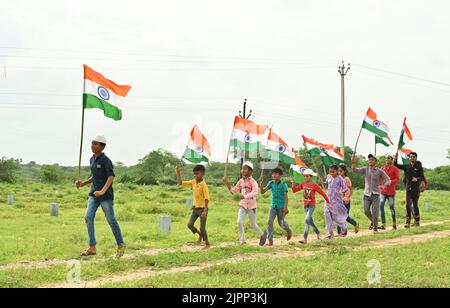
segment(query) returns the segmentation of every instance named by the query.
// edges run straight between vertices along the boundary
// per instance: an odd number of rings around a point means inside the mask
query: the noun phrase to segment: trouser
[[[96,243],[95,230],[94,223],[97,210],[101,206],[102,209],[110,226],[116,241],[119,246],[125,243],[122,236],[121,230],[115,215],[114,208],[114,200],[96,201],[94,197],[89,197],[87,204],[87,210],[85,220],[87,227],[89,239],[89,244],[91,247],[96,246],[97,242]]]
[[[264,235],[264,231],[260,228],[256,221],[257,215],[257,210],[255,209],[247,209],[240,207],[238,213],[238,219],[239,239],[242,244],[246,241],[245,232],[244,221],[246,216],[250,217],[249,218],[251,227],[256,231],[262,236]]]
[[[358,224],[356,220],[354,219],[349,215],[346,221],[353,226],[356,226]],[[351,206],[351,202],[347,203],[349,204],[344,204],[347,209],[347,210],[350,215]],[[338,233],[339,235],[341,233],[341,229],[338,225],[337,231],[338,229]]]
[[[406,196],[406,223],[409,224],[411,223],[412,209],[414,212],[414,218],[416,223],[420,223],[420,210],[418,204],[420,196],[420,192],[412,191],[407,191]]]
[[[201,216],[204,210],[203,208],[194,208],[187,226],[192,232],[194,234],[201,234],[202,237],[205,242],[209,241],[208,240],[208,235],[206,229],[206,227],[207,217],[203,218]],[[194,226],[195,222],[200,218],[200,231]]]
[[[367,217],[371,222],[375,230],[378,229],[379,210],[380,208],[380,196],[376,194],[372,194],[371,196],[364,196],[364,208],[365,214]]]
[[[311,226],[316,234],[320,234],[320,232],[313,219],[313,215],[316,208],[315,206],[305,206],[304,209],[306,214],[305,221],[305,225],[304,238],[307,239],[310,231]]]
[[[380,208],[382,224],[385,225],[386,225],[386,221],[385,206],[386,201],[388,201],[392,217],[393,224],[396,224],[396,219],[395,200],[395,195],[390,196],[382,194],[380,200]]]
[[[275,218],[277,218],[279,226],[282,228],[289,234],[292,232],[287,221],[285,219],[285,213],[284,208],[278,209],[270,208],[269,214],[268,227],[268,238],[269,240],[273,240],[274,234],[274,224]]]

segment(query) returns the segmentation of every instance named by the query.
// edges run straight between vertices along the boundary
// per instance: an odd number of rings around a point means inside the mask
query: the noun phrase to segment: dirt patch
[[[123,259],[130,260],[142,255],[147,256],[154,256],[163,253],[168,253],[187,252],[198,251],[202,249],[202,246],[187,245],[187,244],[179,248],[159,248],[143,249],[124,255]],[[66,265],[68,260],[54,259],[52,260],[26,261],[19,261],[3,265],[0,265],[0,270],[31,268],[42,268],[60,265]],[[108,260],[110,258],[114,258],[114,256],[108,257],[93,257],[86,259],[81,259],[82,264],[87,263],[93,264]],[[372,232],[368,230],[361,230],[359,234],[354,234],[353,232],[349,232],[348,237],[352,238],[372,234]],[[237,242],[228,242],[215,245],[211,248],[223,248],[237,246]],[[290,243],[284,238],[278,238],[274,240],[274,246],[285,246]],[[430,222],[422,224],[422,226],[426,226],[441,225],[450,222],[450,220],[443,221]],[[259,240],[256,239],[247,241],[248,245],[258,246]],[[292,238],[291,242],[297,242],[304,239],[300,236]],[[318,240],[313,236],[311,236],[310,242],[315,242]],[[380,233],[393,231],[392,229],[387,231],[380,231]]]
[[[249,260],[266,259],[272,260],[290,257],[307,257],[322,253],[327,249],[322,249],[318,251],[303,251],[298,248],[294,248],[288,251],[285,251],[269,253],[237,255],[237,256],[200,265],[175,267],[168,270],[157,271],[153,270],[149,270],[139,271],[121,275],[84,282],[79,284],[71,283],[63,283],[45,286],[45,288],[94,288],[105,284],[122,282],[127,281],[136,281],[157,276],[188,272],[198,271],[225,264],[234,264]],[[413,244],[441,238],[445,238],[450,236],[450,230],[435,232],[424,234],[400,237],[401,238],[382,240],[376,241],[362,245],[359,249],[374,249],[398,246]]]

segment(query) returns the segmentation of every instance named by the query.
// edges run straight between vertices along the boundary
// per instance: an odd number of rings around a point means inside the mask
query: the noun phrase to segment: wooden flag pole
[[[356,155],[357,146],[358,146],[360,138],[363,128],[363,126],[361,126],[357,139],[354,149],[354,151],[353,155]]]
[[[228,151],[225,165],[224,174],[224,179],[225,177],[226,179],[228,170],[229,158],[231,146],[231,141],[230,144],[228,148]]]
[[[82,179],[81,178],[81,171],[82,153],[83,149],[84,131],[85,115],[85,111],[84,104],[83,102],[82,109],[82,116],[81,127],[81,131],[80,150],[79,154],[78,171],[78,180]]]
[[[374,155],[376,158],[377,154],[377,136],[375,136],[375,140],[374,151]]]

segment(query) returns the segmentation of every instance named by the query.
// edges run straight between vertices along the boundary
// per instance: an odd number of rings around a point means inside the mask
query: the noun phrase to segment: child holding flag
[[[268,190],[272,190],[272,196],[271,205],[269,213],[268,230],[268,234],[269,246],[273,246],[274,228],[274,222],[275,218],[277,218],[279,226],[284,229],[287,233],[287,241],[291,240],[292,236],[292,232],[287,221],[285,220],[285,216],[289,213],[288,208],[288,193],[289,189],[287,184],[281,180],[284,171],[280,168],[275,168],[272,172],[272,179],[264,188],[263,183],[263,178],[261,175],[260,182],[260,190],[262,195],[266,193]]]
[[[302,190],[304,191],[304,209],[306,214],[305,223],[304,240],[300,241],[301,244],[307,244],[310,227],[312,227],[317,236],[318,240],[320,240],[320,232],[313,219],[313,215],[316,208],[316,204],[315,193],[319,193],[324,199],[328,203],[330,203],[328,197],[324,191],[320,187],[317,183],[312,182],[312,178],[317,175],[311,169],[307,169],[303,171],[304,181],[298,185],[296,185],[296,181],[294,177],[292,177],[292,190],[294,194]]]
[[[244,220],[247,215],[249,216],[251,227],[257,231],[260,235],[260,246],[264,246],[267,239],[267,232],[262,230],[257,223],[257,206],[258,184],[252,176],[254,167],[252,162],[244,162],[241,172],[243,176],[233,188],[226,175],[223,180],[224,183],[232,194],[240,194],[240,199],[238,216],[239,240],[241,245],[245,245],[246,241],[244,224]]]
[[[197,243],[199,246],[203,240],[205,243],[205,249],[210,248],[210,244],[208,239],[208,235],[206,229],[206,225],[210,198],[209,194],[209,190],[204,178],[206,170],[203,165],[198,165],[193,169],[194,179],[190,181],[182,181],[181,168],[178,164],[176,170],[178,185],[185,187],[189,187],[193,189],[194,205],[192,210],[192,214],[187,226],[191,230],[193,234],[197,234],[199,237]],[[200,218],[200,232],[194,225],[198,218]]]

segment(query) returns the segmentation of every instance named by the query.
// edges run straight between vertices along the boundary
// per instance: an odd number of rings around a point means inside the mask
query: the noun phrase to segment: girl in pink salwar
[[[334,237],[334,233],[335,223],[340,227],[342,233],[348,233],[348,227],[346,223],[348,216],[348,212],[343,202],[342,195],[346,193],[348,189],[345,184],[344,179],[338,175],[338,166],[333,164],[330,168],[328,177],[324,183],[324,187],[327,189],[327,193],[330,203],[326,203],[325,208],[326,227],[328,234],[328,239],[332,239]]]

